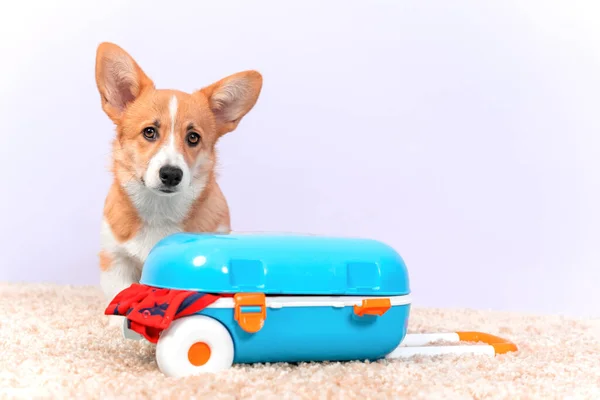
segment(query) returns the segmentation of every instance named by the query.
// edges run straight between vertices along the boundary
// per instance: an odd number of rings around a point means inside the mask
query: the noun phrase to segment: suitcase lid
[[[171,289],[190,290],[212,293],[233,293],[258,292],[270,295],[358,295],[381,296],[404,295],[410,293],[408,274],[404,261],[394,249],[384,243],[370,239],[327,237],[323,236],[255,233],[239,234],[178,233],[164,238],[152,249],[144,264],[140,283],[151,286]]]

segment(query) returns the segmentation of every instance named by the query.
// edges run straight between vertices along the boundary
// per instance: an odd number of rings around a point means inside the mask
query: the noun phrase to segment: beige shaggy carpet
[[[106,331],[106,318],[102,314],[105,304],[97,288],[48,285],[0,284],[0,398],[112,399],[116,398],[139,399],[189,399],[196,398],[219,399],[402,399],[548,399],[561,398],[600,399],[600,321],[524,315],[495,312],[463,310],[414,309],[410,323],[410,331],[479,330],[507,337],[519,344],[520,352],[492,358],[481,356],[449,356],[368,363],[359,362],[318,364],[237,366],[223,373],[180,379],[165,378],[157,369],[154,357],[154,346],[146,342],[123,341],[116,330]]]

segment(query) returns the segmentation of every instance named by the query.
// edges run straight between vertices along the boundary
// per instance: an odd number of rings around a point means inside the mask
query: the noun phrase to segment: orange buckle
[[[377,315],[381,316],[387,312],[391,307],[391,300],[388,298],[379,298],[375,299],[364,299],[361,305],[354,305],[354,313],[361,317],[365,315]]]
[[[243,330],[249,333],[256,333],[263,327],[266,316],[266,299],[264,293],[238,293],[234,295],[234,302],[235,306],[234,311],[234,318]],[[244,310],[241,308],[258,308],[258,310]]]

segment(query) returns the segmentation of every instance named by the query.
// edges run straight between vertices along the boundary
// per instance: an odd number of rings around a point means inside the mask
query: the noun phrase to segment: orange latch
[[[234,318],[243,330],[249,333],[256,333],[263,327],[266,316],[266,299],[264,293],[238,293],[234,295],[235,310],[234,308]]]
[[[388,298],[378,298],[376,299],[364,299],[361,305],[355,305],[354,310],[355,314],[359,316],[370,315],[377,315],[381,316],[391,308],[391,300]]]

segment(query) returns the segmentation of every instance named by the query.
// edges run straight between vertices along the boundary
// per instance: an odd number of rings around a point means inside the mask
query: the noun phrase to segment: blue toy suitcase
[[[160,370],[168,376],[186,376],[204,372],[214,372],[228,368],[234,363],[296,362],[359,360],[376,360],[385,357],[401,343],[406,334],[411,301],[407,269],[400,255],[387,245],[375,240],[304,235],[268,234],[202,234],[180,233],[165,238],[154,247],[145,263],[140,283],[153,287],[232,295],[221,298],[197,314],[177,319],[161,334],[157,343],[156,358]]]

